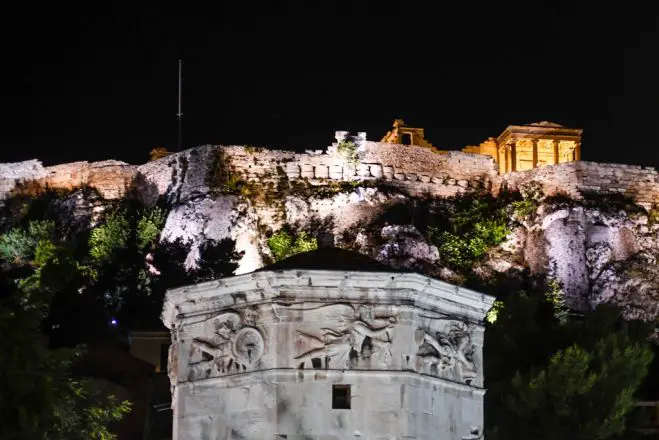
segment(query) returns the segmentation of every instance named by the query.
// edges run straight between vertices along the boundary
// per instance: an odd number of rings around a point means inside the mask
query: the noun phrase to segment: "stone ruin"
[[[203,146],[170,155],[143,165],[132,165],[114,160],[92,163],[80,162],[44,167],[36,160],[0,165],[0,200],[20,191],[22,185],[33,183],[52,188],[95,187],[105,199],[121,198],[136,179],[148,186],[155,196],[167,194],[186,184],[194,186],[193,191],[202,192],[208,189],[208,182],[203,181],[211,172],[215,156],[222,155],[236,177],[252,182],[275,183],[283,176],[292,181],[305,180],[314,185],[324,185],[338,181],[382,181],[401,188],[410,194],[427,194],[437,196],[452,196],[470,190],[488,191],[496,195],[502,189],[516,189],[530,182],[537,182],[548,196],[559,193],[578,199],[586,192],[626,195],[644,207],[659,203],[659,175],[653,167],[585,162],[580,160],[580,146],[581,130],[570,129],[546,122],[521,126],[510,126],[496,139],[492,138],[479,146],[466,147],[463,151],[442,151],[419,141],[423,145],[390,143],[408,129],[401,121],[396,125],[397,134],[391,132],[380,142],[369,141],[363,131],[354,136],[345,131],[336,131],[336,142],[322,150],[308,150],[304,153],[237,146]],[[336,151],[339,144],[348,139],[357,145],[355,160],[347,160]]]
[[[168,291],[162,320],[171,331],[170,376],[173,391],[174,439],[292,439],[403,438],[460,440],[483,438],[483,319],[493,302],[491,297],[417,274],[408,273],[304,269],[270,270],[266,268],[260,271]]]

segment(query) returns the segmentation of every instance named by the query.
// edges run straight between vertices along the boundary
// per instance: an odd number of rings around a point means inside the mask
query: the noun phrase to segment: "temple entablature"
[[[497,162],[500,174],[512,172],[529,170],[547,165],[552,165],[581,160],[581,138],[583,130],[569,128],[547,121],[543,121],[526,125],[512,125],[507,127],[502,134],[495,138],[491,138],[477,146],[466,146],[462,152],[490,155]]]

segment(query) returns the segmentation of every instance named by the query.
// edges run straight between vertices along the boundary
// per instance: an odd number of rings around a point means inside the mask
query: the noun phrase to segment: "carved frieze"
[[[478,373],[474,359],[475,348],[471,341],[470,329],[467,324],[459,321],[444,321],[440,329],[430,329],[418,328],[415,333],[415,341],[418,347],[416,371],[434,376],[443,377],[468,384],[476,377]]]
[[[470,324],[439,314],[417,314],[403,306],[350,303],[277,303],[268,305],[250,306],[225,312],[189,324],[183,348],[188,370],[180,372],[189,381],[275,368],[346,370],[407,370],[469,385],[481,383],[479,349],[473,342]],[[267,346],[274,348],[266,354]]]
[[[350,304],[331,304],[303,310],[306,323],[297,329],[296,350],[294,361],[298,368],[322,368],[326,369],[389,368],[392,358],[391,348],[394,327],[398,324],[397,318],[390,313],[378,314],[372,306],[365,305],[358,308]]]
[[[261,331],[255,327],[245,325],[245,321],[238,312],[227,312],[212,318],[211,323],[214,332],[206,337],[193,337],[190,346],[188,380],[194,380],[213,376],[250,371],[254,370],[265,352],[265,342]]]

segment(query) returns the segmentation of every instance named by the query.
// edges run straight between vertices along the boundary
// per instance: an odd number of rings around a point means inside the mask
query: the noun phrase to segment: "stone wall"
[[[504,188],[517,189],[521,186],[533,181],[541,184],[545,194],[550,195],[562,193],[577,199],[582,198],[584,193],[589,192],[604,194],[621,194],[629,197],[639,204],[648,205],[659,203],[659,174],[655,168],[634,165],[612,164],[579,161],[543,167],[523,172],[514,172],[499,176],[494,187],[495,193]]]
[[[496,195],[502,188],[516,189],[531,181],[540,182],[546,194],[564,193],[579,199],[584,192],[613,193],[623,194],[644,205],[659,203],[659,175],[654,168],[631,165],[572,162],[498,175],[494,160],[490,156],[460,152],[438,152],[428,148],[365,141],[360,147],[356,161],[347,160],[336,152],[336,143],[325,150],[310,151],[303,153],[236,146],[204,146],[188,150],[139,166],[133,166],[120,161],[80,162],[44,167],[36,160],[0,165],[0,199],[4,199],[21,183],[32,181],[55,188],[69,188],[86,185],[96,187],[106,199],[120,198],[139,173],[140,182],[152,196],[167,195],[168,200],[186,200],[209,191],[209,179],[219,153],[235,174],[250,181],[273,182],[284,177],[290,180],[305,179],[316,185],[326,184],[332,181],[381,180],[402,188],[410,194],[428,193],[437,196],[452,196],[466,190],[478,188],[491,189]]]
[[[415,274],[292,269],[288,270],[261,271],[168,291],[162,317],[164,324],[172,330],[169,375],[173,389],[174,439],[244,439],[285,438],[327,440],[354,438],[437,438],[459,440],[483,428],[483,372],[484,316],[495,298]],[[335,402],[335,386],[347,391],[342,402]]]
[[[307,179],[316,184],[322,184],[327,181],[376,180],[392,181],[395,185],[404,187],[409,193],[429,193],[440,196],[450,196],[470,188],[490,188],[497,177],[496,165],[490,157],[460,152],[438,153],[428,148],[413,146],[371,142],[365,142],[354,164],[336,153],[336,144],[328,148],[327,152],[320,151],[297,154],[285,151],[252,149],[239,146],[222,147],[234,171],[249,180],[274,181],[284,176],[290,180]]]
[[[112,160],[91,163],[84,161],[45,167],[37,159],[18,163],[0,164],[0,200],[4,199],[22,188],[35,186],[39,188],[70,189],[85,186],[95,187],[105,199],[114,199],[122,197],[130,186],[137,172],[137,167],[123,162]]]

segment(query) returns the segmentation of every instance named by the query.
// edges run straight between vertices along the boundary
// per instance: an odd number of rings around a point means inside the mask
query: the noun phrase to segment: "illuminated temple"
[[[583,130],[579,129],[568,128],[551,122],[544,121],[525,125],[510,125],[497,138],[491,137],[479,145],[473,146],[467,146],[461,150],[467,153],[490,155],[497,163],[501,174],[511,172],[528,170],[543,166],[580,160],[581,154],[581,138]],[[408,127],[402,119],[396,119],[393,125],[393,129],[382,138],[381,142],[388,143],[411,145],[416,145],[435,149],[440,153],[448,152],[437,149],[424,137],[424,129]]]

